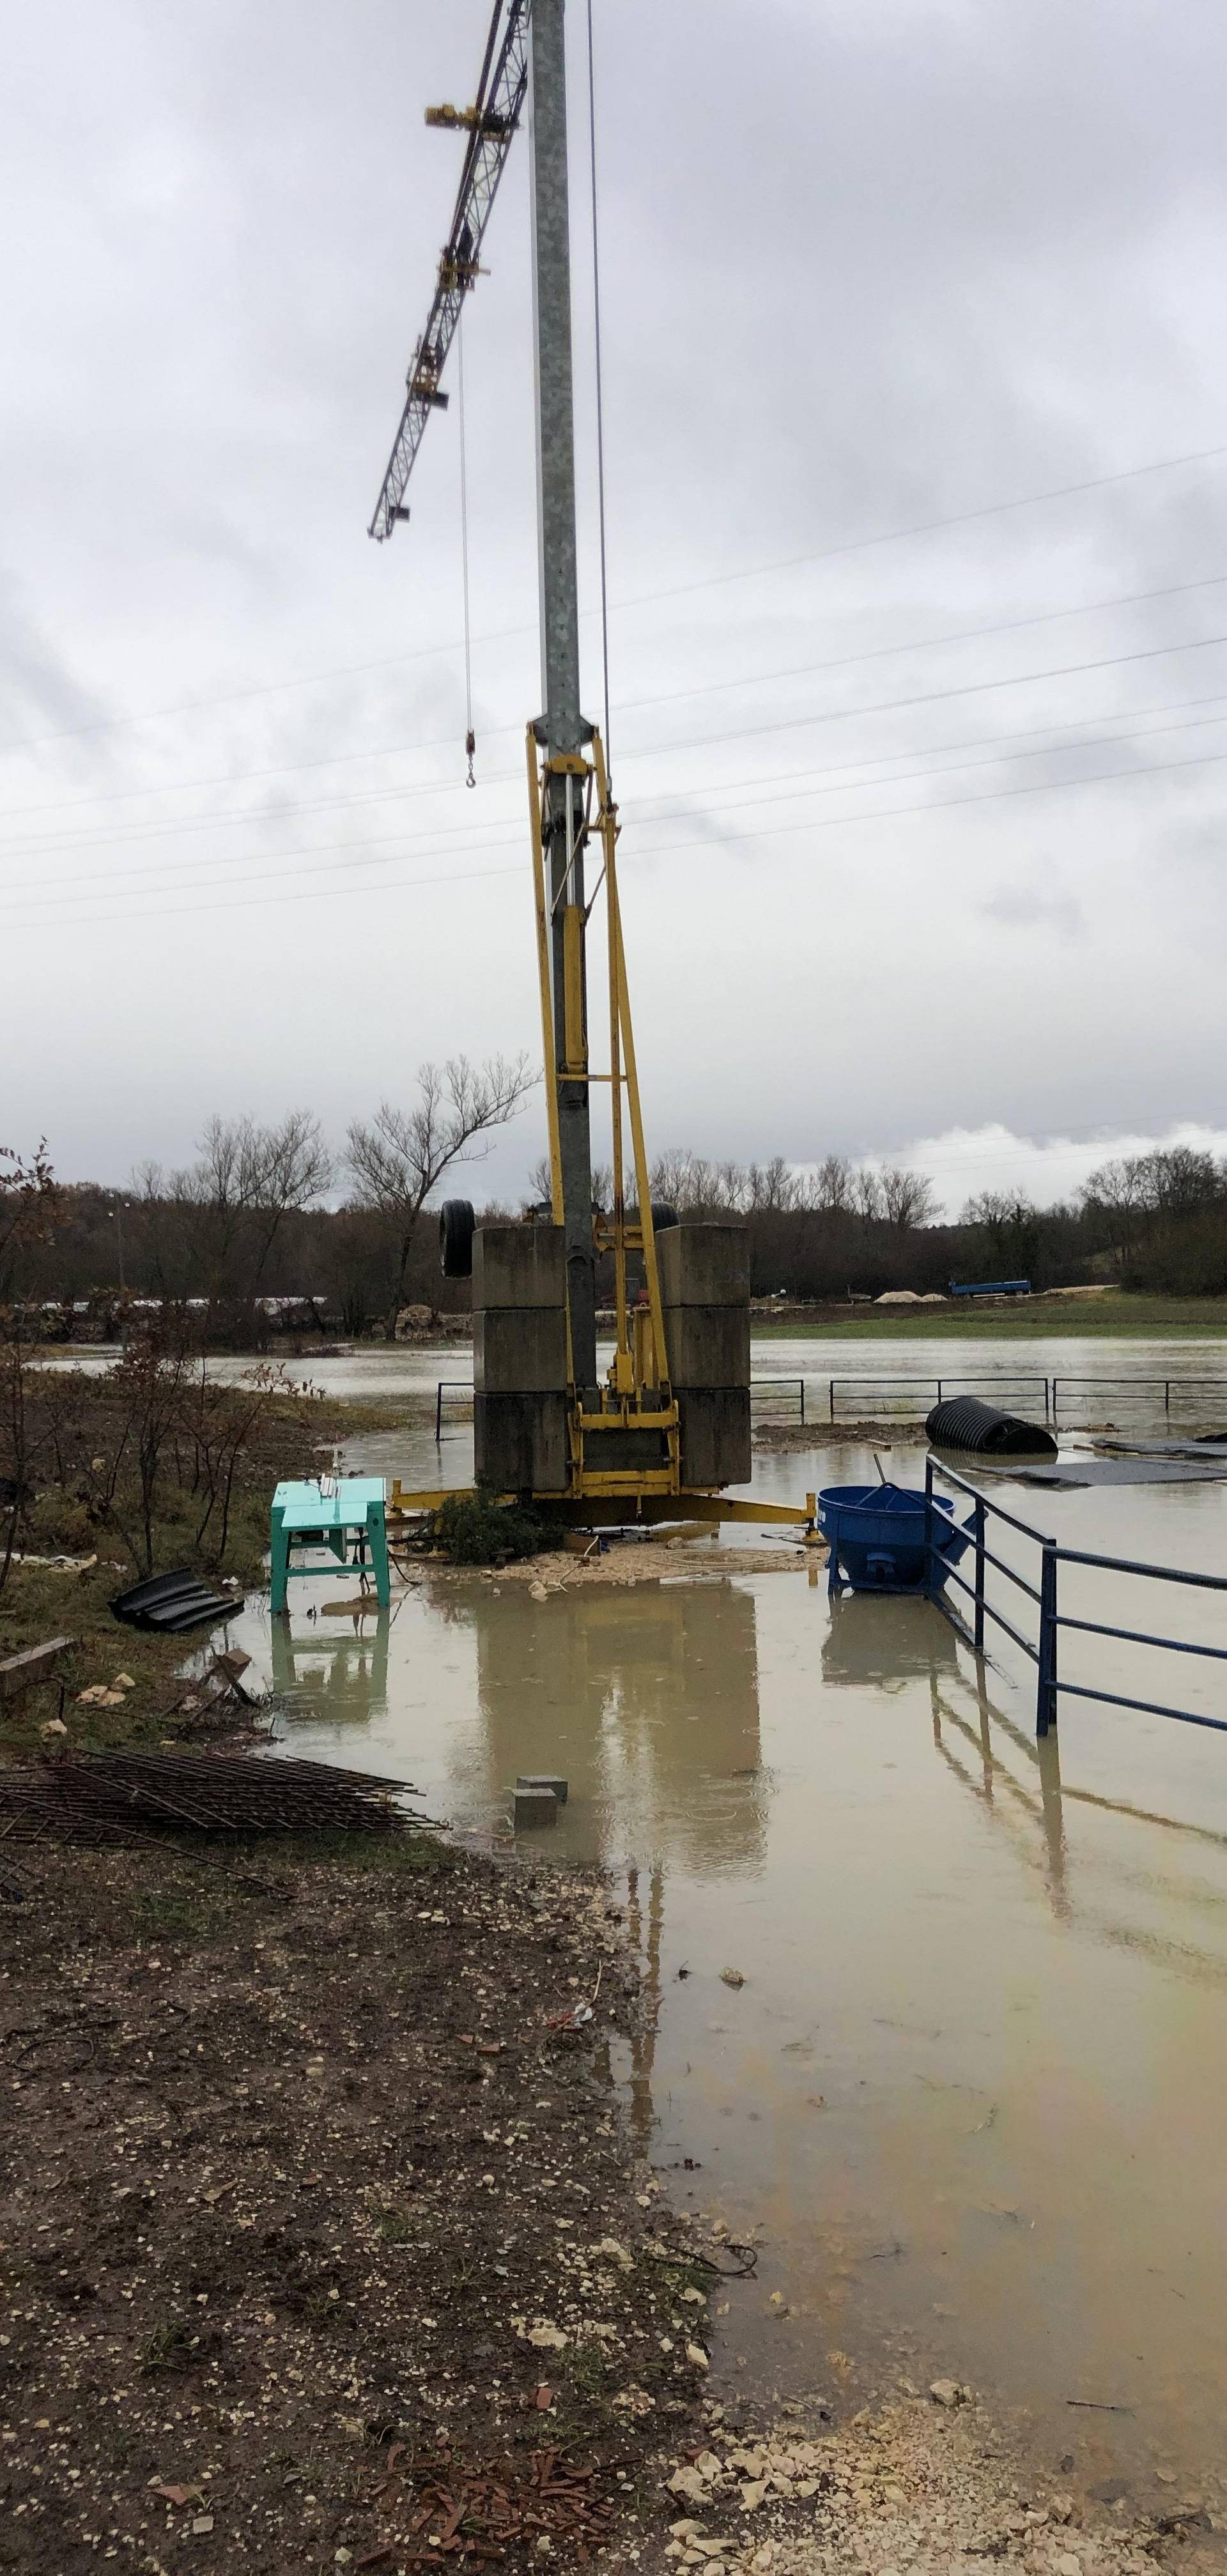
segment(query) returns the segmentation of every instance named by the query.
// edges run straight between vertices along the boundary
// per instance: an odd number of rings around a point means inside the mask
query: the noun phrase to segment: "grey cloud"
[[[1087,924],[1082,905],[1073,897],[1043,894],[1024,888],[1002,890],[984,901],[980,909],[985,918],[1011,929],[1055,931],[1064,940],[1083,939],[1087,934]]]

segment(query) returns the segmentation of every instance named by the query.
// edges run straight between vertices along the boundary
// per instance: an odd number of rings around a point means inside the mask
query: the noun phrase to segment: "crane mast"
[[[577,1390],[597,1388],[585,956],[583,752],[594,731],[582,718],[580,702],[564,0],[533,0],[531,130],[541,656],[544,712],[534,731],[544,756],[541,826],[549,891],[558,1144],[573,1374]]]
[[[558,1114],[551,1118],[551,1150],[564,1235],[573,1384],[583,1392],[597,1389],[595,1283],[586,1019],[584,845],[587,829],[584,747],[594,735],[580,708],[564,0],[496,0],[476,103],[466,112],[447,107],[427,111],[427,123],[466,130],[470,136],[448,240],[441,255],[434,301],[408,370],[405,405],[369,533],[382,542],[408,514],[403,497],[431,410],[447,406],[440,380],[466,295],[474,286],[485,228],[527,92],[530,102],[540,607],[543,712],[532,729],[543,756],[539,814],[549,905],[548,967],[552,997],[552,1048]]]

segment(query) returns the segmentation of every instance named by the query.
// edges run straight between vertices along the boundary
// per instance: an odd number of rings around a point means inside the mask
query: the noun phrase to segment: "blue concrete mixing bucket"
[[[924,1591],[930,1586],[926,1558],[925,1499],[923,1491],[887,1484],[826,1488],[818,1495],[818,1522],[831,1550],[831,1584],[844,1579],[854,1590],[892,1593]],[[933,1539],[936,1552],[931,1579],[934,1588],[941,1589],[950,1567],[956,1563],[968,1544],[968,1532],[952,1524],[953,1503],[937,1494],[933,1498]]]

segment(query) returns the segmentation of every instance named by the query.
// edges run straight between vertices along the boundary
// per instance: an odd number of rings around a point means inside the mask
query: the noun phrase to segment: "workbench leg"
[[[271,1558],[271,1610],[274,1615],[285,1610],[287,1599],[287,1581],[289,1566],[289,1541],[284,1525],[284,1512],[274,1507],[271,1517],[270,1548]]]
[[[390,1606],[390,1572],[387,1544],[385,1510],[381,1503],[368,1506],[367,1527],[371,1558],[375,1574],[377,1603],[381,1609]]]

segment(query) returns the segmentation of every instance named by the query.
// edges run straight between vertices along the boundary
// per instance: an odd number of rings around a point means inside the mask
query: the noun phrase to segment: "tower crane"
[[[403,411],[368,533],[382,543],[409,517],[404,497],[429,416],[448,403],[441,379],[466,298],[476,284],[487,223],[525,104],[529,106],[533,246],[542,709],[527,730],[527,763],[553,1226],[561,1237],[565,1286],[567,1429],[566,1499],[592,1518],[676,1518],[680,1493],[695,1516],[812,1523],[813,1506],[751,1505],[722,1498],[718,1488],[749,1473],[748,1311],[745,1315],[745,1468],[721,1470],[718,1441],[709,1445],[711,1473],[683,1476],[685,1442],[671,1367],[657,1243],[658,1222],[675,1227],[673,1212],[652,1209],[626,973],[617,870],[619,825],[598,728],[583,715],[580,693],[564,0],[496,0],[473,105],[427,109],[426,124],[466,135],[460,183],[428,318],[409,365]],[[593,1071],[589,1058],[587,950],[591,915],[604,896],[608,986],[608,1070]],[[612,1114],[612,1205],[607,1213],[593,1207],[589,1098],[592,1082],[609,1083]],[[598,1380],[595,1280],[596,1257],[613,1255],[616,1338],[612,1364]],[[471,1269],[471,1222],[454,1262],[444,1233],[445,1268]],[[627,1263],[642,1261],[645,1291],[632,1306]],[[419,1508],[437,1498],[407,1495],[394,1485],[393,1508]],[[599,861],[596,885],[586,894],[586,867],[593,854]],[[625,1126],[630,1130],[633,1190],[627,1190]]]

